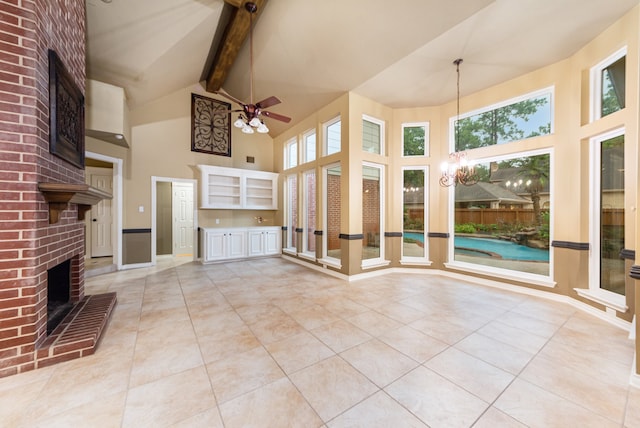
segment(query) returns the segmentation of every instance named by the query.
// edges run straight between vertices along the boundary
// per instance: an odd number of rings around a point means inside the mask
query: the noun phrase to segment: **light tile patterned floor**
[[[119,303],[96,355],[0,380],[0,425],[8,427],[317,427],[640,427],[640,390],[628,386],[634,346],[625,332],[567,305],[441,277],[411,274],[394,274],[349,283],[277,258],[203,266],[180,259],[161,258],[155,268],[115,272],[87,279],[87,294],[117,290]]]

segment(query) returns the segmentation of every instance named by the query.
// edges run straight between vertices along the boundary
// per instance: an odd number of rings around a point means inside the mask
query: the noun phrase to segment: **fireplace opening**
[[[71,260],[68,260],[48,270],[47,287],[47,336],[51,333],[71,310],[73,307],[70,297],[71,283]]]

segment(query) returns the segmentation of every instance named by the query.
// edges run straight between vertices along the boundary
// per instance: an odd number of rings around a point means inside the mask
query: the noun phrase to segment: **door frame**
[[[114,227],[112,228],[113,256],[113,260],[117,270],[122,270],[122,235],[123,213],[123,159],[104,155],[87,151],[84,157],[113,164],[113,190],[112,201],[114,201],[112,208],[114,211]]]
[[[156,219],[157,213],[157,182],[182,183],[191,183],[193,188],[194,213],[193,232],[194,251],[192,256],[194,261],[197,260],[197,255],[198,251],[197,244],[197,236],[198,224],[197,209],[198,205],[197,198],[198,194],[197,189],[197,180],[193,179],[186,179],[166,177],[152,176],[151,179],[151,265],[154,266],[157,264],[157,245],[156,241],[157,237],[157,223]]]

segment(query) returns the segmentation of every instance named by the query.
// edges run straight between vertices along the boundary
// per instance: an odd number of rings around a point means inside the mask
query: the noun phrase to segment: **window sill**
[[[590,300],[622,313],[626,313],[629,309],[626,304],[626,300],[624,296],[616,295],[612,293],[587,289],[574,288],[580,297]]]
[[[429,260],[425,259],[426,260],[408,260],[406,259],[402,260],[401,258],[400,263],[401,265],[405,265],[426,266],[431,266],[433,262]]]
[[[367,264],[363,263],[361,265],[361,269],[365,270],[375,268],[388,266],[391,262],[388,260],[381,260],[379,259],[372,262],[366,263]]]
[[[283,253],[288,255],[297,256],[297,253],[295,249],[285,248],[282,249]]]
[[[324,266],[327,266],[332,267],[337,269],[341,269],[342,265],[341,266],[341,262],[339,259],[331,258],[323,258],[316,260]]]
[[[316,259],[315,255],[304,253],[299,253],[298,256],[299,258],[304,259],[315,263]]]
[[[483,266],[467,263],[444,263],[445,267],[449,269],[475,274],[480,274],[502,279],[526,283],[528,284],[550,288],[555,288],[557,283],[550,278],[538,275],[529,274],[524,272],[512,271],[501,269],[490,269]]]

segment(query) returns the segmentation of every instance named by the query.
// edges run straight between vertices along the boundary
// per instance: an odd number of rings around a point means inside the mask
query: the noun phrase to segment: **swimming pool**
[[[486,238],[466,237],[456,236],[454,242],[456,254],[473,255],[483,257],[497,256],[503,259],[508,260],[538,261],[549,262],[549,251],[532,248],[511,242],[496,239]],[[414,232],[404,232],[404,237],[414,239],[423,243],[423,234]]]

